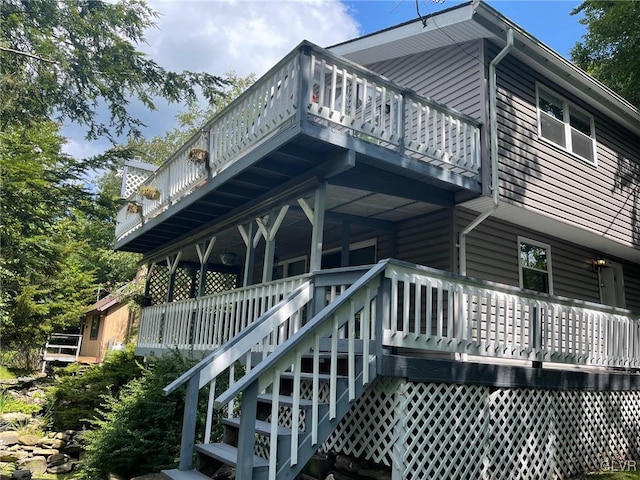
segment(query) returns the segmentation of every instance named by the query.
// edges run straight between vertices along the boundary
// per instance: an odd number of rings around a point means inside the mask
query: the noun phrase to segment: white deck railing
[[[534,361],[565,363],[579,365],[623,367],[640,367],[640,314],[603,305],[536,293],[509,286],[471,279],[429,268],[391,260],[384,272],[388,281],[389,311],[384,317],[383,345],[414,349]],[[149,307],[143,309],[138,347],[150,349],[180,348],[186,350],[210,351],[225,343],[306,280],[306,275],[204,297]],[[350,268],[348,281],[339,281],[339,270],[314,276],[315,288],[322,287],[322,305],[333,302],[361,273]]]
[[[391,312],[385,320],[383,344],[391,346],[494,357],[595,366],[640,367],[640,315],[624,310],[597,304],[536,293],[513,287],[470,279],[427,268],[392,262],[384,273],[390,282]]]
[[[142,312],[138,341],[138,349],[160,350],[176,348],[183,350],[203,351],[208,352],[224,344],[281,300],[285,296],[309,279],[307,274],[262,284],[206,296],[146,307]]]
[[[125,205],[117,215],[116,239],[120,240],[138,228],[147,220],[166,210],[232,164],[242,156],[287,125],[299,114],[299,121],[318,123],[386,148],[463,176],[477,177],[480,168],[479,125],[475,120],[406,89],[379,75],[306,42],[292,52],[208,123],[142,184],[159,190],[158,199],[145,199],[136,192],[128,200],[141,206],[141,213],[129,213]],[[206,150],[208,157],[204,162],[194,161],[190,153],[195,148]]]

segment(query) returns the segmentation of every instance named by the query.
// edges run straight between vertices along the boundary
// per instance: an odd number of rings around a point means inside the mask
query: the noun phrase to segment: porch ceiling
[[[440,208],[450,208],[456,203],[456,195],[461,192],[475,196],[480,193],[476,182],[459,176],[462,185],[450,180],[457,177],[442,169],[442,177],[434,176],[439,170],[418,160],[408,158],[366,141],[342,134],[327,134],[327,129],[322,127],[305,129],[292,125],[270,138],[242,157],[194,188],[185,196],[175,200],[173,204],[145,222],[142,226],[117,242],[114,249],[143,253],[149,258],[161,257],[169,251],[176,251],[212,235],[251,221],[282,205],[297,205],[296,200],[311,193],[321,183],[328,181],[327,204],[328,219],[333,216],[341,225],[345,222],[352,223],[398,222]],[[303,226],[310,231],[306,217],[302,216]],[[347,145],[339,144],[343,137],[348,140]],[[245,247],[237,235],[238,246]]]

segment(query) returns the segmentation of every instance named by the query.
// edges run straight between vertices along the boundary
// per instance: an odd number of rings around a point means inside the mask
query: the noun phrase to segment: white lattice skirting
[[[564,479],[586,471],[597,470],[607,465],[622,465],[628,460],[640,458],[640,392],[607,392],[559,391],[456,385],[415,383],[393,378],[379,378],[355,405],[323,447],[325,451],[333,451],[391,466],[394,479],[524,479]]]

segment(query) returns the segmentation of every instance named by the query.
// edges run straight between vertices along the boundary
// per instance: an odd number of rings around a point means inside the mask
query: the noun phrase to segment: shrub
[[[103,364],[86,367],[76,364],[55,370],[56,378],[54,386],[48,393],[48,404],[51,415],[52,424],[55,429],[81,429],[88,426],[91,420],[97,418],[97,410],[103,402],[105,395],[116,395],[126,383],[142,374],[143,368],[135,359],[133,346],[124,350],[110,352]]]
[[[28,403],[13,396],[4,390],[0,388],[0,414],[9,413],[17,413],[32,414],[37,413],[43,408],[39,405]]]
[[[81,468],[85,479],[107,478],[108,474],[115,474],[127,478],[175,467],[179,455],[182,421],[184,409],[185,386],[165,398],[162,389],[196,362],[184,358],[175,353],[156,360],[142,376],[129,382],[120,392],[119,396],[111,395],[107,397],[99,419],[92,422],[94,429],[87,432],[85,437],[88,442],[86,452]],[[197,431],[202,433],[206,409],[207,391],[200,391],[199,419]],[[221,430],[220,424],[216,421],[217,429],[212,434],[213,438],[220,436]]]

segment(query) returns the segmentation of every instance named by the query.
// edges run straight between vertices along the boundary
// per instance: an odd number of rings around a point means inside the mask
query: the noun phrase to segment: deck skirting
[[[524,388],[492,385],[418,382],[398,377],[378,377],[353,407],[324,445],[323,450],[349,455],[388,466],[392,471],[392,478],[409,480],[430,478],[475,479],[519,478],[524,479],[568,478],[587,471],[613,469],[634,469],[640,454],[640,391],[567,390],[544,388]]]

